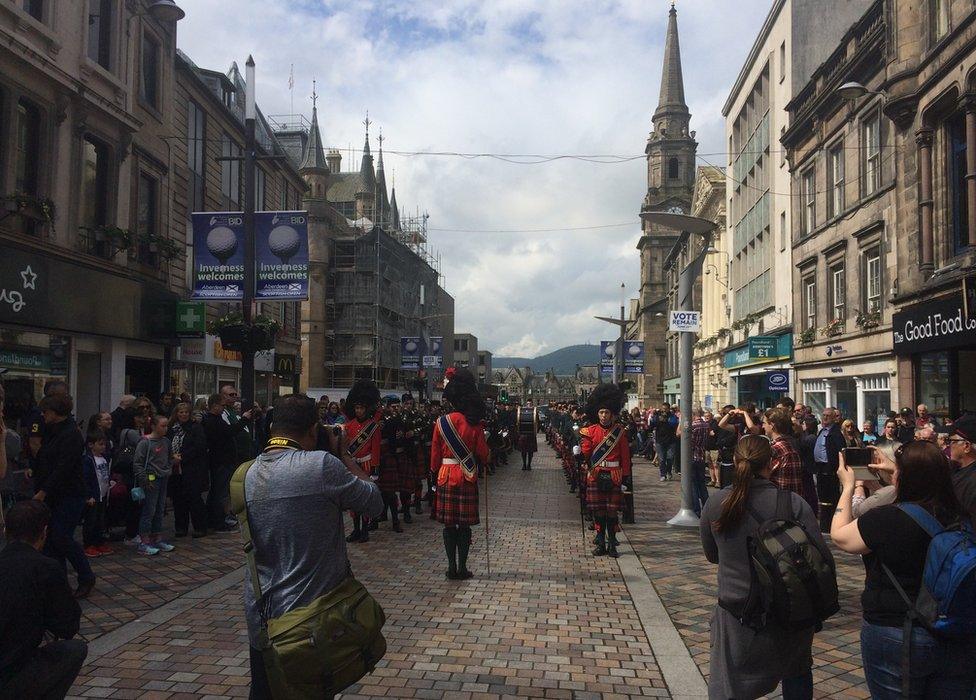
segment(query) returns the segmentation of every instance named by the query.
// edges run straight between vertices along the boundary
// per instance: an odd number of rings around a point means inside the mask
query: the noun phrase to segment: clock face
[[[684,214],[683,207],[675,205],[668,208],[666,213],[680,214]]]

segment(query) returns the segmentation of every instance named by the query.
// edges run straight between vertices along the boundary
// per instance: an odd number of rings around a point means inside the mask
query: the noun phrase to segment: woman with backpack
[[[752,546],[772,519],[781,517],[792,528],[785,530],[819,565],[818,570],[833,578],[833,561],[820,532],[816,516],[803,498],[797,494],[779,489],[770,481],[772,450],[769,440],[762,436],[749,434],[740,439],[734,451],[734,474],[731,487],[711,496],[704,506],[700,522],[700,533],[705,554],[709,561],[718,564],[718,603],[711,619],[711,647],[709,697],[715,700],[756,698],[771,692],[781,683],[784,700],[809,700],[813,692],[811,641],[820,619],[785,624],[772,614],[764,615],[755,602],[762,591],[753,582]],[[830,584],[820,579],[821,584],[826,590]]]
[[[893,461],[874,447],[874,462],[882,468],[892,470],[896,493],[894,504],[879,506],[856,518],[851,515],[856,479],[842,458],[837,473],[843,489],[832,521],[831,536],[835,545],[845,552],[863,555],[866,573],[862,602],[861,652],[866,680],[873,698],[939,698],[944,700],[970,698],[976,686],[976,636],[933,634],[922,619],[913,625],[908,646],[903,633],[907,618],[928,581],[926,563],[934,557],[942,563],[950,560],[936,551],[929,552],[934,540],[930,532],[948,529],[964,539],[968,535],[961,528],[966,518],[953,489],[950,463],[935,444],[915,440],[897,449]],[[910,671],[906,679],[901,671],[906,660]],[[947,617],[938,623],[953,622]]]

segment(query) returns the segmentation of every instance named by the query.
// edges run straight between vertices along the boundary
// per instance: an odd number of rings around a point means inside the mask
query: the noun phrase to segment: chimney
[[[331,173],[335,174],[340,172],[341,161],[342,157],[338,149],[328,149],[326,158],[329,169]]]

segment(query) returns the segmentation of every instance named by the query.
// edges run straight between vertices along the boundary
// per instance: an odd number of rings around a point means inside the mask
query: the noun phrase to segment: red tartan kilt
[[[385,452],[381,456],[379,474],[376,482],[381,492],[388,493],[392,493],[400,490],[400,481],[397,455]]]
[[[518,448],[520,452],[529,452],[534,453],[538,450],[537,436],[533,433],[526,434],[520,434],[518,440]]]
[[[447,526],[469,526],[479,524],[479,500],[477,483],[463,478],[458,486],[437,486],[434,504],[436,520]]]
[[[591,483],[588,479],[586,487],[586,506],[592,512],[609,512],[622,511],[624,507],[624,503],[623,494],[620,487],[616,486],[609,492],[600,492],[594,479]]]
[[[416,489],[417,475],[417,471],[416,460],[411,458],[406,452],[397,454],[398,491],[412,492]]]

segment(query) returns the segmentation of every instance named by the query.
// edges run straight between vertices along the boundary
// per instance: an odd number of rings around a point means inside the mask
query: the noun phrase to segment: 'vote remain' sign
[[[675,311],[673,310],[669,312],[669,330],[673,332],[700,332],[701,326],[700,312],[694,311]]]

